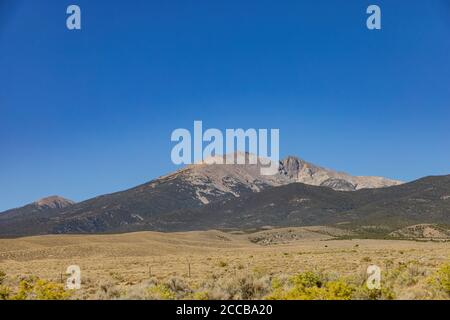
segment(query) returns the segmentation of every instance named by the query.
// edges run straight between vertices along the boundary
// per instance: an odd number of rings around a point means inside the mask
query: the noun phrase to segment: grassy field
[[[450,290],[450,242],[391,240],[335,240],[344,233],[337,229],[320,227],[268,230],[250,234],[213,231],[177,233],[165,233],[146,232],[116,235],[83,235],[45,236],[0,240],[0,299],[43,299],[47,298],[98,299],[340,299],[449,299]],[[78,265],[81,269],[82,286],[80,290],[67,291],[62,288],[66,280],[65,270],[70,265]],[[367,267],[374,264],[382,269],[382,289],[376,292],[368,290],[365,285]]]

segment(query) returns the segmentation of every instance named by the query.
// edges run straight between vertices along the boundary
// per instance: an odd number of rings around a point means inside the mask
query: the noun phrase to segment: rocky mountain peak
[[[297,157],[293,156],[289,156],[283,160],[280,161],[280,165],[279,172],[282,175],[286,176],[290,179],[295,179],[297,178],[300,171],[304,166],[305,165],[305,161]]]
[[[34,205],[38,207],[39,208],[43,208],[60,209],[65,208],[74,204],[76,203],[72,201],[59,196],[51,196],[49,197],[43,198],[34,202]]]

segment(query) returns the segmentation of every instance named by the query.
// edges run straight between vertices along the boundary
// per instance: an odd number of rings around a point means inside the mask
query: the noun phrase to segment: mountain
[[[45,198],[19,208],[13,209],[0,213],[0,235],[7,235],[11,232],[8,230],[14,230],[20,225],[21,234],[36,234],[36,227],[46,222],[51,218],[59,214],[60,211],[66,209],[75,204],[73,201],[57,196],[53,196]]]
[[[19,208],[13,209],[0,213],[0,219],[25,218],[36,215],[40,216],[44,213],[52,211],[58,211],[70,207],[76,203],[72,201],[58,196],[51,196],[36,201],[32,203],[25,206]]]
[[[249,164],[254,156],[247,153],[238,153],[234,156],[245,160],[246,165],[225,165],[213,164],[208,160],[202,163],[191,165],[171,174],[125,191],[101,196],[76,204],[57,200],[62,198],[48,198],[24,207],[0,213],[0,236],[10,236],[36,234],[60,233],[113,232],[119,231],[162,230],[171,229],[160,223],[173,214],[191,210],[196,211],[217,203],[231,202],[274,188],[300,182],[311,185],[322,186],[321,190],[330,193],[331,189],[353,191],[364,188],[384,187],[401,183],[397,181],[375,177],[355,177],[317,166],[295,157],[288,157],[280,162],[278,174],[271,176],[260,175],[260,164]]]
[[[71,200],[69,200],[59,196],[51,196],[49,197],[43,198],[37,201],[32,204],[33,205],[39,210],[54,209],[61,209],[66,208],[74,204],[75,204],[75,202]]]
[[[379,188],[402,184],[402,182],[380,177],[352,176],[346,173],[334,171],[314,165],[296,157],[290,156],[280,162],[280,166],[279,171],[281,176],[287,177],[292,182],[300,182],[306,184],[318,186],[325,186],[340,191],[352,191],[367,188]]]
[[[408,231],[395,231],[412,225],[429,224],[450,225],[450,175],[446,176],[429,177],[401,185],[375,189],[363,189],[352,192],[337,191],[327,187],[293,183],[281,186],[268,187],[258,192],[245,192],[239,197],[223,197],[218,201],[200,205],[194,191],[185,189],[179,177],[170,176],[158,181],[161,185],[145,185],[120,193],[100,197],[77,204],[31,221],[26,219],[19,221],[0,220],[0,235],[7,236],[54,233],[114,233],[146,230],[163,231],[184,231],[214,229],[238,229],[242,230],[269,227],[332,225],[351,230],[353,234],[372,237],[406,234]],[[149,202],[142,200],[148,197],[154,200]],[[184,200],[185,206],[179,206]]]
[[[203,163],[191,165],[175,173],[156,180],[161,181],[165,179],[179,179],[191,189],[196,198],[203,204],[208,204],[231,196],[236,197],[250,193],[259,192],[269,187],[280,186],[298,182],[310,185],[323,186],[342,191],[353,191],[365,188],[378,188],[402,184],[402,182],[380,177],[364,177],[352,176],[348,174],[327,169],[314,165],[299,158],[290,156],[279,162],[278,174],[271,176],[261,175],[260,159],[251,154],[238,152],[234,155],[236,162],[240,159],[247,164],[243,165],[237,164],[226,165],[213,164],[214,159],[206,159]]]
[[[364,189],[352,192],[335,191],[329,188],[313,186],[297,183],[272,188],[253,194],[234,199],[211,204],[198,209],[180,210],[171,213],[153,224],[160,230],[199,230],[212,228],[225,229],[250,229],[266,227],[306,226],[323,225],[337,225],[359,231],[360,234],[374,234],[379,233],[385,235],[397,229],[412,225],[425,223],[450,225],[450,175],[446,176],[429,177],[401,185],[377,189]]]

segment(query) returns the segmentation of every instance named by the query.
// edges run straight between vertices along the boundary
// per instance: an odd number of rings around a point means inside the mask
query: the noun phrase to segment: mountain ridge
[[[289,192],[290,188],[297,188],[298,192],[314,193],[319,206],[316,213],[319,218],[327,209],[322,203],[328,196],[330,203],[337,200],[335,210],[341,211],[341,201],[347,201],[355,191],[358,196],[366,190],[376,190],[369,192],[373,198],[379,189],[362,188],[369,186],[378,187],[401,186],[401,182],[379,177],[356,177],[314,165],[296,157],[289,157],[280,161],[278,174],[271,176],[260,175],[260,163],[251,164],[246,161],[254,155],[239,152],[236,157],[244,157],[246,164],[240,165],[234,164],[226,165],[203,163],[191,165],[154,180],[126,190],[100,196],[77,203],[57,197],[46,198],[19,209],[6,211],[0,214],[0,236],[10,236],[55,233],[96,233],[152,230],[165,231],[190,229],[196,225],[202,228],[221,226],[226,227],[235,225],[222,221],[227,216],[227,212],[221,211],[222,206],[234,206],[244,211],[252,208],[242,206],[240,199],[252,199],[262,192],[267,198],[271,198],[271,192],[278,193],[283,186]],[[210,215],[206,214],[209,225],[197,221],[193,214],[200,217],[211,208],[223,215],[209,221]],[[33,208],[32,214],[25,214],[23,208]],[[302,220],[289,220],[285,220],[300,224]],[[282,203],[278,203],[280,210],[285,210]],[[36,210],[36,204],[41,204],[40,208]],[[334,223],[336,219],[331,219],[328,223]],[[258,221],[254,221],[255,225],[262,225]],[[239,221],[239,215],[232,218]],[[284,195],[279,194],[279,198],[283,199]],[[191,215],[191,220],[184,220]],[[245,227],[252,227],[250,223]],[[264,218],[270,221],[269,216]]]

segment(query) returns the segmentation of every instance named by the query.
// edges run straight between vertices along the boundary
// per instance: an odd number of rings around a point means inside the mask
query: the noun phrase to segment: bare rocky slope
[[[244,153],[237,153],[234,159],[243,158],[246,164],[242,165],[237,164],[227,165],[202,163],[189,166],[173,174],[162,178],[163,179],[170,177],[180,178],[191,186],[198,200],[205,204],[216,201],[225,195],[231,195],[237,197],[248,192],[258,192],[263,190],[268,187],[287,185],[287,184],[299,182],[310,185],[328,187],[335,190],[342,191],[353,191],[366,188],[379,188],[402,184],[401,181],[394,180],[381,177],[361,176],[352,176],[346,173],[336,171],[318,166],[305,161],[299,158],[290,156],[279,162],[278,174],[270,176],[265,175],[261,175],[261,166],[258,158],[253,155]],[[252,159],[255,164],[250,164]]]
[[[296,157],[288,157],[280,162],[280,175],[288,178],[290,181],[299,182],[310,185],[330,187],[335,190],[342,191],[353,191],[366,188],[379,188],[402,184],[402,182],[381,177],[365,176],[352,176],[346,173],[339,172],[314,165]]]

